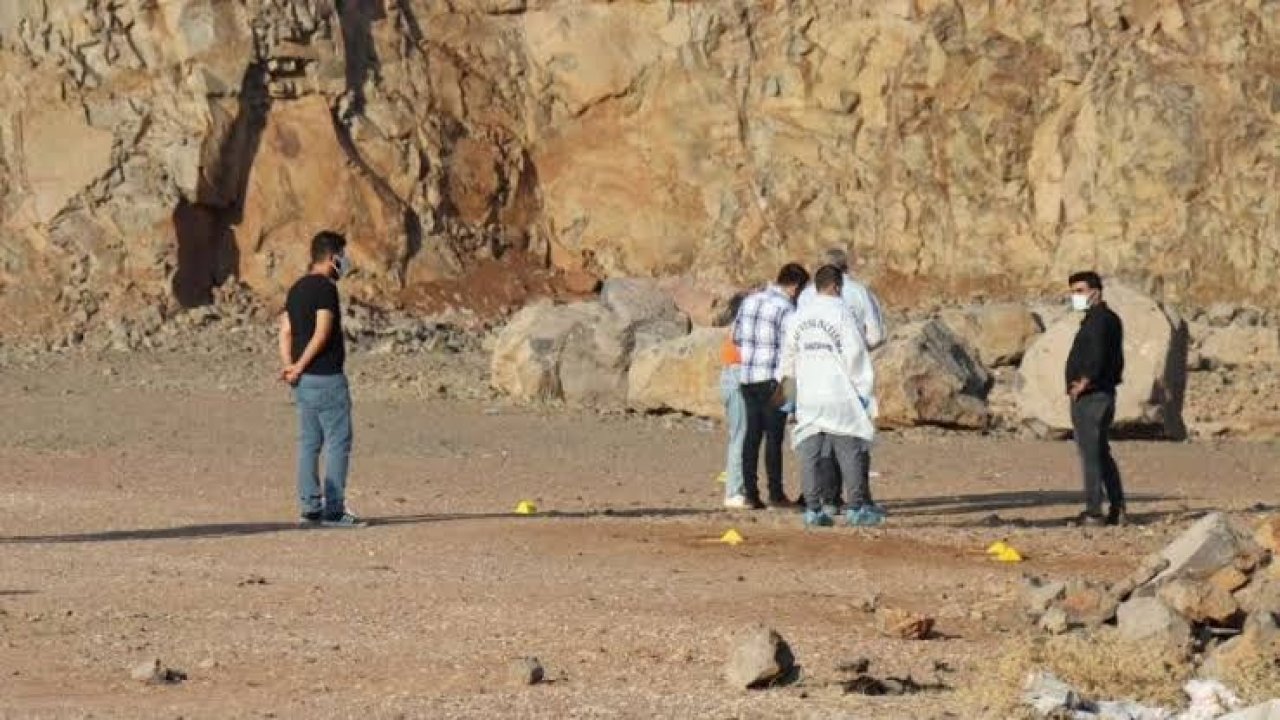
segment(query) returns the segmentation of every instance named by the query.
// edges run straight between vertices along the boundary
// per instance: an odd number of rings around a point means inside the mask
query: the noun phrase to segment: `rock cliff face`
[[[891,302],[1037,290],[1086,264],[1142,282],[1164,299],[1191,303],[1219,299],[1275,305],[1274,276],[1280,241],[1280,3],[1267,0],[665,0],[4,0],[0,19],[0,333],[55,330],[75,333],[108,313],[199,304],[231,277],[272,299],[303,263],[305,241],[318,227],[338,227],[354,240],[355,295],[374,304],[412,303],[494,259],[612,275],[692,274],[713,281],[757,279],[788,259],[809,260],[819,246],[847,242],[869,261],[864,270]]]

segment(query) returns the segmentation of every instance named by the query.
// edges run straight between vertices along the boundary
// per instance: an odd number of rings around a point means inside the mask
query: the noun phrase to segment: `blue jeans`
[[[725,470],[726,474],[725,497],[730,498],[743,495],[743,445],[746,433],[746,407],[740,388],[738,365],[724,367],[720,381],[720,394],[725,409],[729,438]]]
[[[349,388],[345,375],[311,375],[303,374],[293,391],[299,424],[297,478],[297,491],[301,513],[323,513],[326,518],[340,517],[345,511],[345,489],[353,437]],[[323,447],[325,451],[325,476],[322,496],[318,468],[319,455]]]

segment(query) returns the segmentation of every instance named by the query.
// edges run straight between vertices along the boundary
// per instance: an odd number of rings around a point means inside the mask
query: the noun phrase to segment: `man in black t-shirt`
[[[1078,519],[1085,525],[1124,525],[1127,521],[1124,493],[1120,472],[1110,450],[1109,435],[1115,412],[1116,390],[1123,380],[1124,364],[1122,321],[1103,301],[1102,282],[1096,271],[1077,272],[1069,277],[1073,309],[1084,314],[1070,350],[1065,370],[1065,382],[1070,402],[1074,435],[1082,465],[1085,493],[1085,510]],[[1109,503],[1109,513],[1103,517],[1101,508],[1104,494]]]
[[[326,230],[316,235],[311,243],[309,272],[290,288],[280,322],[279,351],[283,367],[279,377],[292,386],[299,421],[297,487],[302,522],[310,524],[319,523],[331,527],[358,527],[363,524],[345,507],[345,490],[352,440],[351,404],[348,383],[344,374],[345,348],[341,324],[340,302],[336,282],[349,270],[344,237]],[[325,451],[325,471],[322,491],[318,470],[319,457],[322,447]]]

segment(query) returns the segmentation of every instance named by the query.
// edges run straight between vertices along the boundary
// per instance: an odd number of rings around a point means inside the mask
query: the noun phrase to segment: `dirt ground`
[[[1224,508],[1247,515],[1275,501],[1280,445],[1242,442],[1124,443],[1117,447],[1138,527],[1085,531],[1065,524],[1078,509],[1076,460],[1069,444],[935,433],[884,436],[875,454],[875,490],[893,514],[886,529],[803,531],[796,513],[731,514],[718,508],[722,443],[720,426],[695,419],[516,408],[474,392],[439,389],[432,378],[484,363],[470,357],[354,357],[357,433],[350,503],[374,524],[364,530],[302,530],[294,522],[292,409],[266,354],[229,352],[218,356],[148,355],[80,356],[0,369],[0,717],[10,718],[861,717],[974,717],[961,699],[1007,644],[1031,632],[1018,597],[1022,574],[1109,579],[1123,575],[1205,508]],[[787,637],[802,668],[802,680],[788,687],[750,693],[726,687],[721,673],[732,633],[754,622],[767,622]],[[949,689],[888,699],[843,694],[839,665],[862,656],[886,676],[944,662]],[[875,593],[881,606],[925,611],[938,618],[937,637],[923,642],[881,639],[862,603]],[[131,680],[130,669],[154,657],[189,675],[179,686],[149,686]],[[518,688],[507,677],[512,658],[540,657],[550,682]],[[1020,565],[994,564],[981,550],[1003,536],[1027,555]],[[711,541],[732,526],[748,539],[736,548]],[[519,518],[510,512],[522,498],[537,502],[539,515]],[[795,493],[795,467],[788,453],[788,488]]]

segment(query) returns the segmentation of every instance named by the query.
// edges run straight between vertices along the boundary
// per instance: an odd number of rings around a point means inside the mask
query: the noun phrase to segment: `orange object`
[[[741,356],[739,350],[732,340],[732,336],[727,336],[721,348],[721,356],[723,365],[728,366],[741,364]]]

